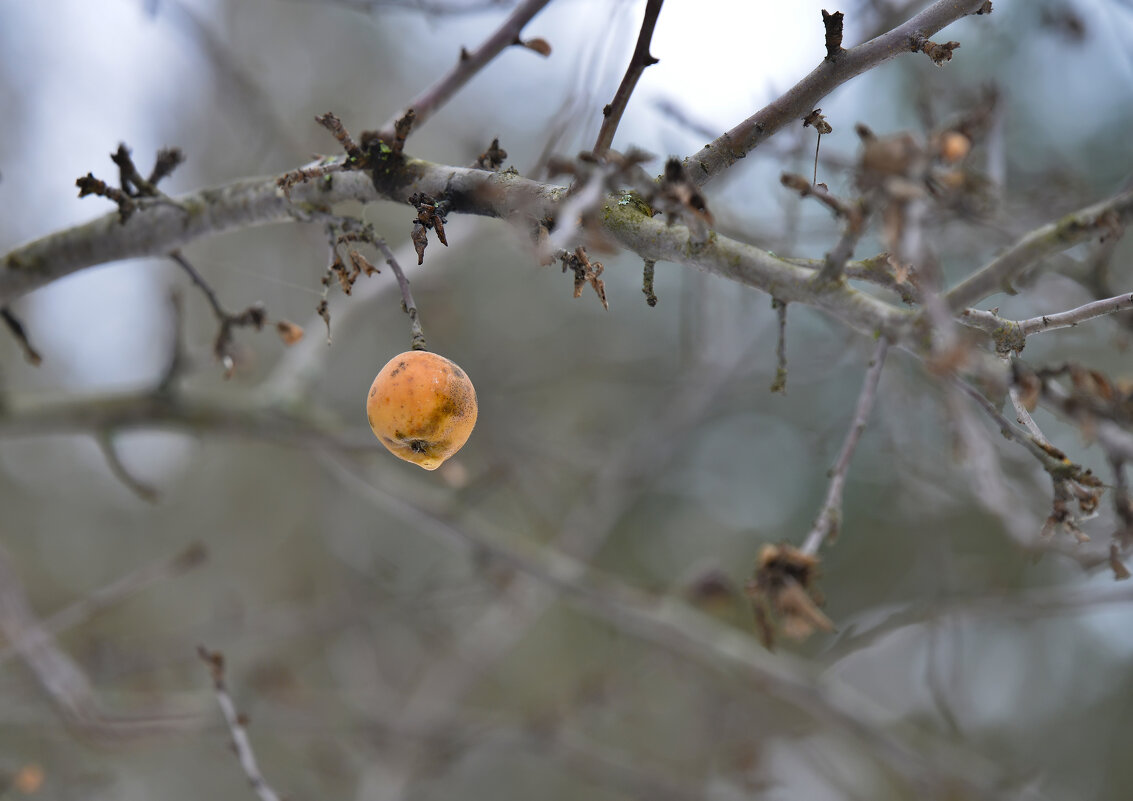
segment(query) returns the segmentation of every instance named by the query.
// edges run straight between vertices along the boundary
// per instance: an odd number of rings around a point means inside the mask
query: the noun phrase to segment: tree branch
[[[175,577],[201,564],[207,557],[207,552],[203,544],[195,542],[177,554],[154,561],[123,576],[61,609],[42,621],[42,627],[49,635],[56,635],[82,624],[103,610],[135,595],[155,583]],[[18,650],[12,642],[0,648],[0,666],[18,654]]]
[[[843,491],[849,466],[858,442],[865,428],[875,400],[889,345],[888,340],[883,335],[878,341],[869,365],[855,409],[851,425],[837,459],[829,475],[830,479],[825,500],[812,528],[801,546],[801,551],[812,556],[816,554],[824,541],[836,537],[841,524]]]
[[[611,103],[603,109],[604,119],[592,152],[597,156],[603,156],[611,145],[616,131],[634,88],[646,68],[659,62],[649,52],[651,40],[662,4],[664,0],[648,0],[636,46],[627,69]]]
[[[346,200],[365,202],[386,198],[400,202],[416,191],[445,198],[451,212],[536,220],[555,216],[563,189],[504,173],[440,165],[407,158],[375,171],[382,179],[375,181],[368,174],[352,171],[334,175],[315,183],[299,184],[291,189],[291,204],[272,178],[251,179],[179,197],[178,208],[165,205],[140,209],[123,225],[115,213],[27,244],[7,254],[0,269],[0,304],[80,269],[122,259],[165,254],[196,239],[246,227],[306,219],[327,205]],[[814,273],[758,248],[711,233],[704,243],[692,241],[687,227],[654,219],[632,204],[609,200],[597,215],[614,239],[645,258],[686,264],[767,292],[780,300],[816,306],[868,336],[883,331],[895,341],[913,315],[840,282],[818,285],[812,280]]]
[[[208,668],[213,681],[215,695],[223,716],[232,738],[232,746],[248,781],[261,801],[282,801],[280,797],[267,782],[260,771],[256,757],[247,733],[245,716],[237,712],[236,706],[228,691],[224,675],[224,656],[219,652],[210,652],[203,646],[198,646],[198,655]]]
[[[807,76],[784,94],[685,160],[688,174],[697,185],[702,185],[718,175],[786,125],[795,123],[811,112],[827,94],[850,79],[902,53],[915,52],[926,39],[962,17],[975,13],[984,4],[983,0],[939,0],[931,6],[898,27],[850,50],[841,51],[834,60],[824,60]]]
[[[413,99],[406,108],[388,120],[382,127],[380,135],[388,144],[394,141],[396,123],[412,110],[414,117],[414,130],[418,129],[424,123],[477,73],[507,47],[520,43],[519,36],[525,25],[548,4],[551,0],[524,0],[512,12],[495,32],[474,51],[462,50],[457,64],[438,81]]]
[[[1056,221],[1029,232],[1007,250],[947,292],[944,297],[950,311],[955,314],[978,302],[987,296],[1008,289],[1011,282],[1027,268],[1042,258],[1068,249],[1099,234],[1119,229],[1133,220],[1133,190],[1129,190],[1101,202],[1067,215]]]
[[[915,749],[907,738],[887,731],[885,710],[837,681],[818,678],[807,664],[791,656],[771,654],[760,648],[750,636],[695,610],[680,601],[647,593],[592,569],[558,548],[550,548],[533,542],[457,526],[430,511],[390,495],[364,481],[353,467],[343,466],[342,476],[370,489],[365,494],[390,512],[395,504],[412,524],[451,542],[495,558],[563,595],[563,599],[615,628],[696,665],[740,679],[746,686],[780,700],[864,744],[876,759],[917,788],[931,787],[931,796],[943,787],[962,787],[976,798],[992,798],[998,771],[994,765],[976,755],[960,751],[941,741],[926,741],[917,736]]]
[[[299,415],[258,399],[203,396],[153,391],[131,393],[79,396],[58,400],[43,397],[9,398],[0,414],[0,437],[31,436],[49,433],[89,433],[154,428],[198,432],[222,433],[291,445],[329,445],[345,450],[370,450],[382,447],[376,440],[365,439],[366,446],[360,447],[355,438],[345,437],[330,424]]]
[[[10,251],[0,265],[0,305],[83,268],[130,258],[162,256],[197,239],[236,230],[273,223],[304,221],[307,215],[329,205],[351,200],[364,203],[386,198],[402,204],[415,191],[447,198],[451,211],[502,217],[525,213],[537,218],[549,216],[562,190],[511,175],[467,168],[442,166],[406,158],[384,172],[380,190],[367,172],[347,171],[290,188],[290,202],[274,177],[251,178],[177,197],[175,207],[166,203],[138,209],[124,225],[115,211],[85,224],[54,233]]]
[[[1086,321],[1117,312],[1133,309],[1133,292],[1091,302],[1067,311],[1048,315],[1042,315],[1026,319],[1018,323],[1026,335],[1075,326]]]

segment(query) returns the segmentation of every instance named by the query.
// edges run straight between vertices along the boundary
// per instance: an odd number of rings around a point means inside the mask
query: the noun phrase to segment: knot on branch
[[[1026,341],[1026,334],[1022,326],[1017,321],[1004,320],[1001,325],[991,332],[997,354],[1004,356],[1021,353],[1025,347]]]
[[[952,59],[953,51],[960,47],[960,42],[952,41],[938,44],[926,39],[918,43],[917,49],[929,56],[929,57],[939,68]]]

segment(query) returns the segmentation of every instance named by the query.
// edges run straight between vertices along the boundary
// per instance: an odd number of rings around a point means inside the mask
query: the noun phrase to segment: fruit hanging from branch
[[[376,376],[369,391],[366,404],[368,421],[375,435],[393,455],[429,470],[435,470],[462,447],[468,439],[477,420],[478,408],[474,386],[464,371],[449,359],[424,350],[410,350],[392,358]]]

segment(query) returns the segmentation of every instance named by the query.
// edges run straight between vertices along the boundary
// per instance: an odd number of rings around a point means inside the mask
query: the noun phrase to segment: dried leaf
[[[304,330],[296,324],[286,320],[279,320],[276,324],[277,331],[284,344],[289,346],[297,343],[304,337]]]
[[[960,47],[960,42],[952,41],[940,44],[927,40],[921,45],[921,49],[939,68],[952,59],[953,51]]]
[[[834,631],[833,622],[818,608],[821,601],[813,585],[817,570],[818,559],[788,544],[766,545],[761,549],[754,576],[745,585],[745,591],[752,600],[759,637],[766,647],[771,647],[774,631],[774,619],[780,621],[784,634],[794,639],[803,639],[818,630]]]
[[[550,57],[552,49],[548,41],[540,37],[520,42],[522,46],[544,57]]]
[[[803,127],[814,127],[819,134],[829,134],[833,131],[832,127],[826,120],[825,116],[821,114],[821,108],[816,108],[803,119]]]
[[[366,276],[370,276],[381,271],[362,254],[356,250],[351,250],[348,255],[354,267],[356,272],[363,272]]]
[[[331,340],[331,320],[329,312],[329,308],[327,300],[324,297],[317,306],[316,312],[323,320],[326,326],[327,336],[327,343],[330,344]]]
[[[423,264],[423,258],[425,250],[427,246],[427,236],[425,226],[418,221],[414,223],[411,238],[418,257],[418,265]]]

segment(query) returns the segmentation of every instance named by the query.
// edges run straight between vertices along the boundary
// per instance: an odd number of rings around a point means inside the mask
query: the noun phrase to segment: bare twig
[[[770,387],[770,392],[786,394],[788,366],[786,347],[787,310],[788,304],[773,297],[771,306],[776,312],[778,320],[778,333],[776,350],[777,364],[775,377]]]
[[[210,670],[217,700],[232,738],[232,744],[241,766],[253,789],[262,801],[280,801],[280,797],[265,780],[260,771],[246,728],[246,718],[238,712],[227,688],[224,676],[224,656],[219,652],[210,652],[203,646],[198,646],[198,655]]]
[[[655,260],[645,259],[643,269],[643,280],[642,291],[646,298],[647,305],[651,307],[655,307],[659,301],[654,290]]]
[[[103,431],[96,436],[97,443],[113,475],[128,489],[144,501],[154,503],[158,500],[159,492],[153,486],[144,482],[133,475],[122,461],[113,438],[113,432]]]
[[[238,313],[229,312],[221,305],[217,294],[191,262],[177,249],[168,254],[170,259],[180,266],[205,296],[218,322],[219,329],[214,341],[213,352],[217,360],[222,364],[225,378],[231,377],[234,372],[236,365],[232,350],[232,332],[234,328],[249,327],[261,330],[268,319],[266,312],[261,304],[255,304]]]
[[[330,111],[315,118],[316,122],[328,130],[336,139],[343,148],[350,160],[354,162],[362,161],[364,155],[362,150],[353,139],[338,117]]]
[[[1033,334],[1076,326],[1080,323],[1110,314],[1133,309],[1133,292],[1091,302],[1067,311],[1019,320],[1012,320],[1001,317],[996,312],[977,309],[966,309],[957,318],[961,323],[991,335],[995,343],[996,350],[1001,356],[1020,352],[1024,349],[1027,337]]]
[[[418,129],[445,103],[491,60],[506,48],[519,42],[519,36],[525,25],[548,4],[551,0],[523,0],[492,35],[473,51],[463,50],[456,65],[436,83],[414,98],[406,108],[388,120],[382,127],[380,135],[388,144],[395,140],[395,124],[411,110],[414,114],[414,128]]]
[[[229,314],[220,303],[218,295],[192,263],[177,250],[170,252],[169,256],[189,277],[193,284],[197,286],[204,295],[218,321],[223,322]]]
[[[1080,323],[1109,314],[1133,309],[1133,292],[1091,302],[1067,311],[1034,317],[1019,321],[1022,331],[1026,335],[1076,326]]]
[[[844,18],[843,12],[838,11],[831,13],[823,9],[822,16],[825,31],[826,61],[833,61],[845,51],[842,47]]]
[[[874,757],[917,788],[938,788],[947,781],[949,787],[962,786],[975,797],[991,799],[998,771],[994,765],[975,754],[960,752],[942,741],[919,740],[916,748],[909,746],[907,739],[887,731],[881,721],[889,719],[883,709],[829,677],[817,684],[806,664],[785,654],[773,656],[760,649],[751,638],[673,598],[659,598],[629,586],[608,575],[597,573],[567,551],[458,526],[432,512],[393,496],[361,479],[355,466],[341,463],[335,471],[347,483],[363,487],[367,497],[419,528],[463,546],[490,555],[536,579],[540,586],[562,594],[565,600],[619,630],[695,664],[739,678],[743,682],[806,713],[863,743]],[[512,591],[507,594],[510,604],[529,603],[528,594]],[[536,610],[541,613],[550,602],[545,593],[538,593]],[[392,790],[386,797],[395,799],[405,786],[399,783],[396,794]],[[519,634],[513,631],[509,643]]]
[[[411,349],[416,350],[426,350],[426,343],[419,317],[418,310],[411,292],[409,282],[394,253],[383,239],[377,239],[374,244],[381,251],[397,280],[402,298],[402,307],[409,317],[411,329]]]
[[[7,553],[0,547],[0,631],[9,644],[9,649],[24,662],[64,721],[86,736],[105,741],[119,741],[129,738],[149,738],[156,734],[182,730],[197,722],[193,716],[155,714],[122,716],[105,712],[89,679],[72,657],[60,646],[53,635],[38,619]]]
[[[22,323],[7,306],[0,306],[0,317],[23,351],[26,360],[31,364],[38,366],[42,361],[42,357],[30,342],[25,328]]]
[[[1050,445],[1050,443],[1038,426],[1022,401],[1018,386],[1013,384],[1009,389],[1009,397],[1016,414],[1017,421],[1037,440],[1042,444]]]
[[[887,338],[882,336],[878,341],[871,359],[855,409],[851,425],[839,454],[829,474],[829,482],[826,497],[813,526],[800,548],[804,554],[815,555],[825,540],[837,538],[841,523],[843,491],[850,463],[859,440],[865,428],[874,404],[877,389],[883,369],[889,345]]]
[[[634,89],[644,70],[659,61],[649,53],[651,40],[662,4],[664,0],[647,0],[642,23],[637,42],[628,67],[611,103],[603,108],[603,121],[593,149],[594,156],[603,156],[610,147],[617,128]]]
[[[201,564],[207,557],[206,548],[200,543],[194,543],[171,557],[162,558],[133,571],[98,589],[42,620],[42,628],[51,635],[57,635],[82,624],[106,609],[135,595],[154,584],[177,576]],[[14,644],[9,643],[0,648],[0,664],[4,664],[18,654]]]
[[[1034,263],[1047,256],[1064,251],[1077,244],[1099,235],[1111,232],[1133,221],[1133,189],[1072,213],[1026,234],[1006,251],[969,276],[943,296],[953,314],[958,313],[991,294],[1005,290],[1015,278]]]
[[[982,0],[939,0],[931,6],[896,28],[866,43],[842,52],[832,61],[823,60],[810,74],[784,94],[722,135],[686,160],[690,176],[700,186],[718,175],[776,132],[795,121],[804,117],[830,92],[852,78],[898,55],[910,52],[910,42],[933,34],[959,19],[975,12],[983,5]]]
[[[378,449],[383,447],[375,440],[345,435],[329,422],[284,410],[269,399],[252,396],[220,398],[181,392],[146,391],[73,397],[61,400],[56,397],[12,397],[7,399],[5,413],[0,416],[0,437],[30,436],[48,433],[95,433],[108,430],[119,431],[150,428],[222,434],[298,446],[320,445],[349,451]]]
[[[830,192],[825,186],[806,181],[804,176],[792,173],[782,173],[779,180],[782,185],[799,193],[800,197],[812,197],[831,210],[837,217],[850,218],[854,212],[853,207],[842,201]]]

